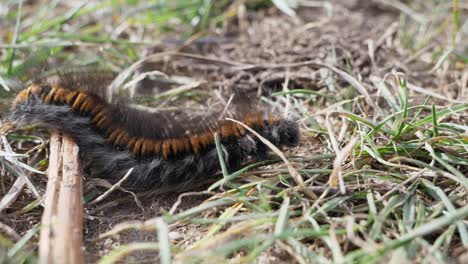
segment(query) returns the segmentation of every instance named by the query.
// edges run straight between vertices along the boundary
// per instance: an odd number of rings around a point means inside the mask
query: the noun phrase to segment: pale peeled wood
[[[54,236],[54,230],[53,225],[56,221],[56,217],[59,193],[59,189],[61,178],[60,167],[61,169],[61,135],[57,132],[51,132],[50,143],[50,151],[48,173],[48,179],[44,203],[44,209],[41,222],[42,225],[40,234],[39,247],[40,264],[53,263],[53,256],[52,251]]]
[[[41,230],[40,247],[39,251],[41,263],[49,263],[53,264],[64,263],[76,264],[84,262],[82,249],[83,245],[83,201],[82,178],[78,155],[79,149],[69,136],[63,136],[61,150],[60,147],[60,136],[56,133],[52,133],[51,142],[51,150],[49,168],[49,180],[47,186],[45,204],[45,208],[43,216],[43,230]],[[60,178],[60,169],[62,172]]]

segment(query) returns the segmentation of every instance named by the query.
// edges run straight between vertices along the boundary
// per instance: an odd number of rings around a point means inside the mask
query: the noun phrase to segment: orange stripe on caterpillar
[[[185,148],[185,141],[184,143],[185,138],[180,138],[176,139],[172,139],[170,143],[171,149],[173,153],[173,155],[177,155],[183,153],[187,153],[189,150]]]
[[[17,107],[17,105],[25,101],[29,98],[30,93],[30,89],[29,88],[24,90],[23,89],[20,93],[19,92],[15,98],[12,103],[12,107],[13,109]]]
[[[198,154],[200,150],[200,143],[199,136],[197,135],[192,135],[194,136],[190,136],[189,139],[192,149],[196,155],[197,154]]]
[[[83,93],[79,93],[79,94],[75,100],[74,101],[73,105],[71,105],[71,108],[76,111],[79,112],[79,110],[81,106],[85,100],[87,96],[87,95]]]
[[[36,95],[40,96],[40,95],[42,92],[42,87],[39,85],[32,85],[27,88],[30,89],[31,93]]]
[[[125,131],[122,130],[122,132],[118,134],[118,135],[115,140],[115,144],[118,145],[125,145],[130,139],[130,138],[129,134]]]
[[[122,133],[122,130],[118,129],[114,129],[114,130],[108,137],[108,141],[111,143],[116,144],[116,140],[118,136]]]
[[[223,121],[217,124],[212,128],[202,132],[178,138],[172,138],[157,140],[149,138],[139,137],[133,136],[116,121],[112,119],[110,106],[98,97],[87,92],[46,85],[33,84],[26,89],[20,92],[13,101],[12,106],[15,107],[20,103],[26,101],[32,94],[36,95],[45,102],[51,104],[65,104],[78,113],[89,116],[94,127],[104,134],[104,136],[108,142],[116,146],[125,146],[136,156],[158,156],[168,159],[172,156],[188,153],[198,154],[214,144],[214,133],[217,132],[223,141],[226,141],[241,137],[247,132],[245,128],[233,122],[227,121]],[[241,120],[245,124],[254,129],[261,129],[268,125],[272,125],[280,121],[279,117],[272,115],[264,116],[258,112],[244,116]]]
[[[80,93],[76,91],[68,91],[68,92],[65,97],[65,103],[68,105],[72,105]]]
[[[132,153],[136,156],[140,156],[141,152],[141,148],[144,140],[146,139],[144,138],[140,137],[142,138],[138,138],[135,143],[133,147]]]
[[[134,137],[130,137],[130,138],[127,144],[127,148],[132,152],[133,152],[134,146],[138,138]]]
[[[147,156],[151,154],[153,154],[153,141],[155,140],[148,139],[144,139],[141,146],[141,150],[140,154],[143,156]]]
[[[162,146],[162,141],[158,140],[155,140],[153,143],[153,153],[155,153],[155,155],[160,156],[161,156]]]
[[[86,96],[83,103],[81,105],[79,109],[79,111],[85,113],[89,113],[91,110],[94,105],[95,107],[95,105],[91,96]]]
[[[219,121],[210,118],[204,119],[199,128],[195,124],[175,123],[164,124],[166,120],[181,120],[180,116],[169,114],[152,114],[135,109],[130,109],[128,105],[110,104],[94,93],[102,91],[71,89],[60,86],[41,85],[35,84],[20,92],[12,102],[15,108],[7,115],[8,120],[18,120],[18,124],[28,124],[28,122],[37,122],[71,135],[80,148],[81,156],[93,175],[108,178],[111,182],[115,182],[126,174],[130,168],[134,169],[129,179],[121,183],[126,188],[137,189],[162,188],[184,186],[189,186],[215,175],[221,170],[214,141],[214,134],[219,133],[227,159],[226,165],[229,171],[237,170],[248,159],[265,157],[269,149],[261,141],[254,137],[243,126],[231,121]],[[246,115],[236,114],[236,119],[250,127],[277,146],[295,146],[299,139],[299,129],[296,122],[273,115],[253,111]],[[240,113],[245,113],[246,108]]]
[[[45,101],[43,102],[50,103],[54,103],[53,99],[55,95],[58,91],[59,90],[58,87],[52,87],[52,89],[45,95],[44,96],[43,100]]]
[[[189,152],[191,149],[191,147],[189,139],[186,137],[184,137],[181,142],[182,142],[182,149],[184,153]]]
[[[62,88],[58,87],[56,92],[52,98],[52,100],[56,103],[64,103],[65,101],[66,90]]]

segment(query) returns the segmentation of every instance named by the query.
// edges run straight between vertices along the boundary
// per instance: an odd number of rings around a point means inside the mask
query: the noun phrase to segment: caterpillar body
[[[264,158],[268,151],[268,147],[242,126],[232,121],[218,121],[187,124],[178,121],[177,125],[169,116],[135,109],[126,104],[106,102],[100,92],[83,89],[73,89],[45,84],[33,84],[17,94],[12,103],[8,116],[10,121],[19,124],[39,123],[47,128],[58,130],[73,137],[80,149],[81,156],[93,175],[115,182],[120,179],[133,167],[132,173],[121,186],[134,190],[168,188],[178,186],[189,186],[193,183],[202,181],[220,172],[220,164],[214,138],[216,132],[219,136],[223,154],[228,170],[239,167],[249,157]],[[277,146],[295,146],[299,139],[299,131],[296,123],[290,120],[280,118],[276,115],[247,111],[236,118]]]

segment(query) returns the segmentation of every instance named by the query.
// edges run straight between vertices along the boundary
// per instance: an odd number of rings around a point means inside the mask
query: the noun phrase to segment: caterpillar
[[[56,86],[45,83],[35,83],[18,93],[12,102],[7,118],[18,125],[37,123],[49,129],[54,129],[70,135],[79,147],[81,157],[94,175],[116,183],[133,167],[131,174],[121,186],[133,190],[141,190],[167,188],[178,186],[188,186],[213,176],[221,170],[215,143],[215,132],[219,135],[223,155],[228,171],[237,168],[250,157],[263,158],[268,154],[268,147],[241,125],[227,120],[177,121],[170,115],[139,110],[119,101],[107,103],[102,92],[88,89]],[[277,146],[296,146],[299,139],[299,129],[294,121],[281,118],[273,114],[247,110],[235,117],[240,121]]]

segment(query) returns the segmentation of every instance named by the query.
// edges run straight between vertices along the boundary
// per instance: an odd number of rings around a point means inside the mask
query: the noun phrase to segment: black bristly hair
[[[35,123],[41,124],[47,128],[59,130],[73,137],[80,149],[81,157],[93,175],[115,182],[120,179],[133,167],[132,174],[121,186],[133,190],[169,188],[176,186],[190,186],[194,183],[204,181],[220,171],[220,164],[214,141],[214,132],[220,134],[223,156],[229,170],[237,168],[250,157],[264,158],[269,149],[257,138],[242,127],[230,121],[217,121],[213,119],[198,126],[197,120],[177,121],[168,114],[152,113],[134,109],[122,102],[115,104],[107,103],[99,92],[59,87],[46,84],[34,84],[18,94],[11,107],[8,118],[17,125]],[[269,114],[245,111],[236,117],[277,146],[295,146],[299,139],[299,130],[295,122]]]

